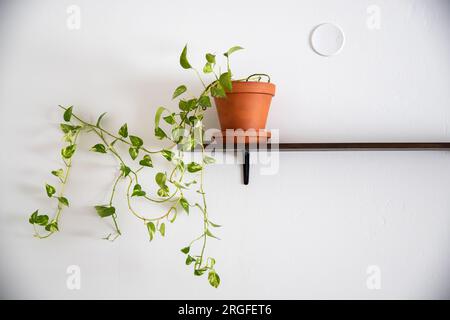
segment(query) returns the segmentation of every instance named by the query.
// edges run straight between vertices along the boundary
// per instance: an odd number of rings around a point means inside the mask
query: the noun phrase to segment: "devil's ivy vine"
[[[207,155],[205,151],[203,119],[203,112],[212,106],[210,97],[226,97],[226,92],[232,89],[232,76],[230,68],[229,57],[232,53],[243,48],[238,46],[230,48],[224,55],[226,59],[226,72],[221,73],[214,54],[207,53],[203,73],[213,75],[214,80],[206,85],[197,69],[192,67],[187,58],[187,46],[185,46],[180,56],[180,65],[185,69],[192,69],[199,78],[203,86],[203,92],[197,97],[179,98],[186,95],[187,87],[183,85],[178,86],[173,93],[172,99],[178,99],[179,112],[171,112],[168,108],[160,107],[156,110],[154,136],[161,140],[166,140],[170,143],[166,148],[155,150],[146,147],[142,138],[135,135],[130,134],[127,123],[123,124],[115,134],[102,127],[102,120],[106,113],[100,116],[95,124],[90,123],[74,113],[72,107],[59,106],[64,110],[63,118],[65,122],[60,125],[66,145],[60,150],[64,167],[50,172],[58,179],[59,187],[49,184],[45,185],[46,194],[57,201],[56,213],[51,220],[48,215],[40,214],[38,210],[31,214],[29,221],[35,229],[35,237],[46,238],[59,230],[59,223],[63,209],[69,206],[69,201],[65,196],[64,192],[72,165],[72,161],[80,134],[94,134],[99,138],[98,143],[91,147],[91,151],[101,154],[111,154],[119,164],[118,174],[114,181],[108,203],[96,205],[95,210],[101,218],[112,218],[116,232],[104,238],[112,241],[122,234],[117,222],[118,217],[114,203],[116,188],[121,181],[126,181],[126,198],[129,211],[145,224],[150,241],[158,235],[164,237],[166,233],[166,222],[173,223],[181,210],[188,214],[191,208],[197,208],[202,216],[203,232],[180,251],[186,255],[185,265],[193,265],[194,275],[200,276],[207,272],[209,284],[217,288],[221,280],[215,269],[215,259],[206,255],[207,238],[217,238],[211,230],[221,226],[212,222],[209,218],[204,187],[204,167],[214,162],[214,158]],[[156,155],[166,159],[171,167],[169,173],[161,171],[155,173],[154,179],[157,186],[156,195],[150,195],[140,183],[139,172],[153,168],[153,159]],[[140,198],[153,203],[169,204],[169,208],[159,215],[147,215],[137,211],[133,206],[133,198]],[[202,156],[202,161],[185,163],[183,153],[198,149]],[[193,186],[197,186],[196,192],[200,195],[201,201],[195,202],[186,198],[186,192]],[[128,156],[121,155],[117,147],[120,143],[128,148]],[[201,252],[193,252],[196,248]],[[198,241],[200,246],[194,246]]]

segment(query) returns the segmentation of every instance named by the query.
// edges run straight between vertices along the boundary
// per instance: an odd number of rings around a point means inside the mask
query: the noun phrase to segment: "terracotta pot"
[[[256,82],[232,81],[232,91],[227,93],[227,98],[214,98],[217,110],[221,128],[222,130],[231,129],[241,129],[245,130],[252,129],[258,130],[265,129],[268,113],[272,98],[275,94],[275,85],[271,83],[261,82]]]

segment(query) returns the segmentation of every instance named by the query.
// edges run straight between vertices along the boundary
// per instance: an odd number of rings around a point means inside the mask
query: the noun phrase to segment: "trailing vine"
[[[202,232],[184,247],[180,250],[186,256],[185,263],[193,266],[194,275],[199,276],[207,273],[209,283],[216,288],[220,285],[220,278],[215,269],[216,260],[206,254],[208,238],[216,238],[212,230],[221,226],[210,221],[204,186],[204,168],[215,161],[205,152],[203,117],[205,110],[212,107],[211,97],[226,97],[226,91],[232,91],[232,77],[229,58],[231,54],[243,48],[237,46],[230,48],[224,55],[226,59],[226,71],[222,73],[216,62],[216,55],[209,53],[205,54],[206,61],[202,70],[203,74],[211,74],[214,80],[208,84],[205,83],[199,71],[191,66],[187,58],[187,46],[185,46],[180,56],[180,66],[185,69],[192,69],[204,87],[201,93],[198,97],[180,98],[187,95],[187,87],[181,84],[173,91],[172,100],[178,99],[178,112],[172,112],[163,106],[156,110],[154,136],[169,143],[167,147],[155,150],[145,145],[141,137],[130,134],[127,123],[123,124],[116,133],[106,129],[101,125],[105,114],[100,115],[96,123],[90,123],[75,113],[72,106],[66,107],[62,106],[64,122],[60,124],[65,144],[61,151],[61,156],[64,167],[50,172],[60,183],[57,187],[47,183],[45,189],[48,197],[56,200],[57,204],[56,211],[52,219],[37,210],[31,214],[29,221],[34,227],[36,237],[41,239],[46,238],[59,231],[59,224],[63,210],[69,206],[69,201],[65,195],[65,187],[68,182],[73,157],[77,149],[77,143],[81,134],[94,134],[99,140],[90,150],[100,154],[109,154],[117,160],[118,172],[112,185],[108,203],[95,206],[96,213],[102,218],[111,218],[116,231],[104,238],[113,241],[121,234],[118,221],[118,215],[114,203],[117,186],[122,182],[126,183],[126,200],[129,211],[145,225],[150,242],[158,236],[164,237],[166,233],[166,222],[173,223],[182,210],[187,214],[194,208],[200,212],[202,220]],[[157,189],[156,194],[149,193],[140,183],[139,174],[145,170],[153,169],[153,157],[163,157],[170,166],[169,172],[157,171],[153,177]],[[159,204],[167,204],[169,208],[158,215],[141,213],[132,204],[136,198]],[[201,152],[201,161],[184,163],[184,153],[195,149]],[[195,186],[201,201],[188,200],[186,193]],[[128,148],[128,156],[121,155],[117,148],[120,144]]]

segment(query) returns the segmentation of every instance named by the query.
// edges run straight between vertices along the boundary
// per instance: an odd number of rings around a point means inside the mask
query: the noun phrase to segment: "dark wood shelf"
[[[276,144],[268,143],[265,145],[250,144],[250,145],[239,144],[234,144],[233,149],[243,151],[247,149],[251,151],[277,149],[280,151],[291,151],[316,150],[320,151],[335,150],[409,150],[429,150],[450,149],[450,142],[346,142],[342,143],[282,143]],[[227,150],[227,146],[218,144],[204,145],[209,148],[213,148],[216,150]]]
[[[432,149],[450,149],[450,142],[350,142],[346,143],[280,143],[278,147],[280,151],[312,150],[398,150],[412,150],[417,149],[421,150]]]
[[[378,150],[390,150],[394,151],[403,150],[443,150],[450,149],[450,142],[342,142],[333,142],[331,143],[283,143],[275,144],[269,143],[260,145],[256,144],[234,144],[232,150],[244,152],[244,162],[243,166],[244,180],[244,184],[248,185],[249,181],[250,153],[252,151],[278,151],[282,152],[287,151],[341,151],[362,150],[360,151],[371,150],[375,151]],[[226,145],[219,144],[204,145],[210,150],[223,151],[231,150]]]

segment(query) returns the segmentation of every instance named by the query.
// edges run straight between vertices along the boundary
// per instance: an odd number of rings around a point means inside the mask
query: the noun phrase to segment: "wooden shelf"
[[[249,181],[250,163],[250,151],[278,151],[282,152],[287,151],[335,151],[380,150],[390,150],[394,151],[403,150],[443,150],[450,149],[450,142],[344,142],[342,143],[334,142],[332,143],[282,143],[276,144],[268,143],[263,145],[251,144],[234,144],[231,150],[244,152],[244,161],[243,168],[244,184],[248,185]],[[222,151],[230,150],[227,145],[219,144],[208,144],[204,146],[211,150]]]

